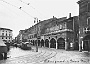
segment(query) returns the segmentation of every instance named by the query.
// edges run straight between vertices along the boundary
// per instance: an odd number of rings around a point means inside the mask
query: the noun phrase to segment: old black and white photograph
[[[0,64],[90,64],[90,0],[0,0]]]

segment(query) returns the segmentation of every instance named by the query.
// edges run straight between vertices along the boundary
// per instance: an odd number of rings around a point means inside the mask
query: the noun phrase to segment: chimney
[[[69,13],[69,18],[71,18],[71,13]]]
[[[54,15],[53,18],[55,18]]]

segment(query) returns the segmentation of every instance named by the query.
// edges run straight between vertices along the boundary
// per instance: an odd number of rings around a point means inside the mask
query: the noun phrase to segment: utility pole
[[[36,32],[36,39],[37,37],[36,44],[36,52],[38,52],[38,18],[34,18],[34,23],[37,22],[36,29],[37,29]]]

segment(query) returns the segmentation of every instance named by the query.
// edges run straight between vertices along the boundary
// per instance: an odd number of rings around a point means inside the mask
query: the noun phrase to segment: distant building
[[[8,42],[12,42],[12,30],[7,28],[0,28],[0,39],[5,41]]]

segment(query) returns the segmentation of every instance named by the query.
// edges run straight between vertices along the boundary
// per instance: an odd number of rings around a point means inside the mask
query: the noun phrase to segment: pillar
[[[83,40],[82,42],[82,51],[83,49]]]
[[[36,42],[36,52],[38,52],[38,39]]]
[[[51,44],[49,39],[49,47],[50,49],[50,44]]]
[[[44,48],[45,46],[45,40],[44,42]]]
[[[79,52],[82,52],[82,41],[80,36],[79,41]]]
[[[56,50],[57,48],[57,39],[56,41]]]
[[[90,39],[88,42],[88,52],[90,52],[90,45],[89,47],[90,43]]]
[[[49,49],[50,47],[50,43],[51,45],[50,40],[50,36],[49,39]]]
[[[68,43],[65,38],[65,50],[68,50]]]

